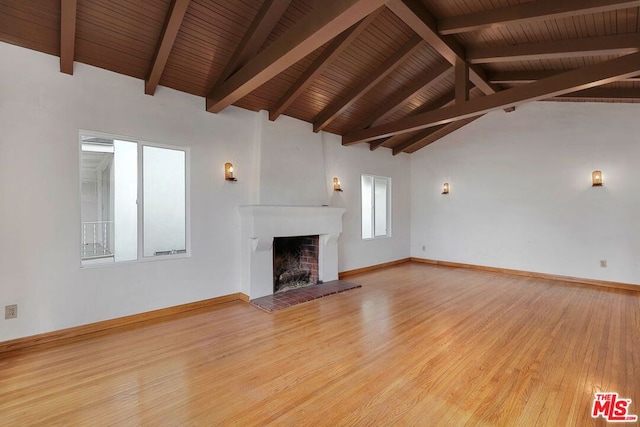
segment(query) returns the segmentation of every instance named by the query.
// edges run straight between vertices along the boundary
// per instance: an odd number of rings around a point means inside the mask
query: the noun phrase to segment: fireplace
[[[317,206],[284,206],[253,205],[239,207],[242,223],[241,265],[241,284],[240,291],[248,295],[251,299],[274,294],[274,254],[279,238],[287,238],[299,236],[305,237],[314,236],[317,243],[316,248],[317,266],[314,274],[310,273],[310,281],[317,283],[338,280],[338,239],[342,231],[342,218],[345,208]]]
[[[275,237],[273,245],[273,273],[274,293],[319,283],[318,272],[319,238],[318,234],[311,236]]]

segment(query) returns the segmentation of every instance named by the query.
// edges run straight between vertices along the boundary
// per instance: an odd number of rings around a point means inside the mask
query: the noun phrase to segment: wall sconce
[[[342,192],[341,185],[339,179],[336,177],[334,177],[333,180],[333,185],[334,191]]]
[[[603,185],[603,181],[602,172],[598,170],[592,172],[592,186],[601,186]]]
[[[226,163],[225,164],[225,180],[230,181],[236,181],[238,180],[234,177],[234,173],[233,164],[228,162]]]
[[[444,183],[443,188],[442,194],[449,194],[449,188],[450,190],[449,183]]]

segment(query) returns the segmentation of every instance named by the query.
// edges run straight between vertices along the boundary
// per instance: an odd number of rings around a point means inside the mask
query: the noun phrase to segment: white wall
[[[19,317],[12,320],[0,319],[0,341],[219,296],[237,292],[239,279],[239,216],[237,207],[250,199],[251,168],[239,166],[252,163],[256,114],[233,107],[216,116],[205,111],[203,99],[161,88],[154,97],[144,95],[142,81],[76,63],[73,77],[60,73],[58,58],[0,43],[0,237],[0,306],[17,302]],[[157,143],[191,148],[191,257],[164,261],[140,262],[96,268],[80,268],[79,129],[109,133]],[[225,183],[223,176],[224,161],[236,161],[243,176],[236,185]]]
[[[394,157],[388,149],[369,150],[368,143],[343,148],[340,136],[323,132],[313,134],[313,125],[282,115],[274,122],[269,122],[267,112],[260,112],[260,147],[261,159],[259,204],[316,206],[325,205],[347,208],[342,218],[342,235],[338,241],[339,271],[351,270],[409,257],[409,215],[410,177],[409,155],[405,154]],[[360,176],[364,173],[391,177],[392,222],[390,238],[361,240]],[[344,192],[333,191],[333,176],[339,178]]]
[[[388,149],[381,149],[371,152],[367,143],[344,148],[340,144],[340,136],[324,133],[324,140],[327,183],[330,205],[347,208],[343,218],[343,233],[339,243],[339,271],[345,271],[383,263],[409,257],[410,223],[410,183],[410,155],[404,154],[393,157]],[[366,240],[361,240],[361,202],[360,183],[362,173],[391,177],[391,199],[392,203],[391,226],[391,237]],[[339,177],[343,192],[334,192],[331,177]]]
[[[59,72],[59,58],[0,43],[0,270],[0,306],[18,303],[19,318],[0,321],[0,341],[6,340],[238,292],[240,280],[240,220],[237,207],[256,203],[326,205],[346,207],[339,245],[339,271],[351,270],[411,256],[640,284],[640,168],[636,167],[640,152],[640,105],[604,104],[536,103],[520,107],[513,113],[494,112],[415,154],[392,157],[386,148],[371,153],[366,144],[342,148],[339,136],[326,133],[313,134],[310,124],[286,117],[268,123],[265,113],[255,113],[231,107],[216,115],[205,112],[203,99],[160,87],[154,97],[144,95],[144,82],[77,63],[73,77]],[[93,268],[80,268],[79,128],[162,144],[189,147],[191,158],[191,257]],[[392,238],[363,241],[360,237],[360,175],[366,173],[392,177]],[[595,169],[603,170],[605,183],[603,188],[590,188],[590,172]],[[238,182],[224,182],[224,162],[233,162]],[[332,177],[340,177],[344,193],[332,192]],[[451,195],[440,196],[442,182],[451,182]],[[598,268],[600,258],[608,260],[608,269]]]
[[[324,160],[322,144],[322,133],[313,133],[311,124],[282,115],[276,122],[269,121],[267,110],[260,113],[260,159],[259,204],[268,205],[320,206],[328,203],[325,182]]]
[[[262,138],[260,142],[261,164],[259,198],[260,204],[291,205],[308,205],[317,206],[325,204],[347,208],[343,218],[343,233],[338,242],[339,263],[338,271],[346,271],[409,257],[409,215],[410,177],[409,156],[405,154],[394,157],[388,149],[370,151],[368,144],[346,147],[341,146],[341,136],[323,132],[314,135],[312,124],[281,115],[275,122],[269,122],[267,112],[262,112],[260,125]],[[360,178],[363,173],[392,177],[392,237],[362,241],[361,236],[361,213]],[[340,179],[343,192],[334,192],[333,187],[333,176]]]
[[[60,59],[0,42],[0,306],[18,303],[18,319],[0,320],[0,341],[46,332],[238,292],[240,281],[240,206],[259,203],[315,204],[328,200],[331,205],[347,207],[340,244],[340,270],[358,268],[409,256],[409,161],[407,155],[393,158],[386,149],[371,153],[364,147],[341,147],[339,137],[325,133],[313,134],[310,125],[283,116],[274,123],[264,123],[264,115],[231,107],[216,115],[206,112],[204,99],[160,87],[154,97],[144,95],[144,82],[77,63],[72,77],[58,72]],[[82,129],[107,133],[160,144],[190,147],[191,257],[88,268],[80,268],[80,184],[78,131]],[[393,238],[363,243],[359,235],[359,175],[364,172],[393,177],[394,218]],[[232,162],[238,181],[232,184],[224,180],[224,162]],[[333,175],[341,178],[345,192],[338,194],[330,190]],[[309,171],[298,166],[319,160],[322,167]],[[292,152],[301,158],[292,172]],[[266,168],[280,172],[270,176]]]
[[[489,114],[411,156],[411,256],[416,257],[579,277],[640,284],[640,166],[640,104],[562,103],[540,102],[525,105],[508,114],[501,111]],[[592,170],[603,170],[604,187],[591,188]],[[444,181],[451,184],[450,195],[440,195]],[[600,268],[599,260],[608,260],[608,269]]]

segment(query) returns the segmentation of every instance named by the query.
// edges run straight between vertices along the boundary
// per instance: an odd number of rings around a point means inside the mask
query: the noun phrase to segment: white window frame
[[[101,263],[84,263],[80,256],[80,268],[106,267],[111,266],[171,259],[191,258],[190,190],[191,186],[190,179],[190,148],[188,147],[156,143],[133,137],[81,129],[78,134],[79,148],[79,195],[78,199],[81,204],[82,196],[82,136],[92,136],[137,143],[137,236],[137,256],[135,260],[118,261]],[[144,256],[144,215],[143,151],[144,146],[183,151],[185,155],[185,253],[148,256]],[[82,229],[79,242],[82,243]],[[80,211],[83,206],[79,205]]]
[[[360,187],[360,204],[361,208],[360,217],[360,231],[362,240],[368,241],[369,240],[383,239],[392,237],[392,179],[389,177],[366,173],[361,174]],[[377,236],[375,234],[375,179],[381,179],[385,180],[387,184],[386,199],[386,234]],[[371,207],[369,208],[371,211],[371,237],[364,237],[362,232],[364,225],[364,218],[363,216],[365,207],[363,205],[363,193],[362,178],[365,177],[371,177],[373,183],[371,190]]]

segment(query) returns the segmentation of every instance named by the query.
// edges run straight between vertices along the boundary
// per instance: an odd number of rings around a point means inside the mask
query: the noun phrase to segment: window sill
[[[119,266],[126,266],[138,264],[144,264],[152,262],[173,260],[190,258],[192,257],[190,253],[183,254],[176,254],[162,255],[150,257],[144,257],[141,259],[127,261],[109,262],[84,263],[82,260],[79,268],[83,269],[106,268],[114,267]]]

